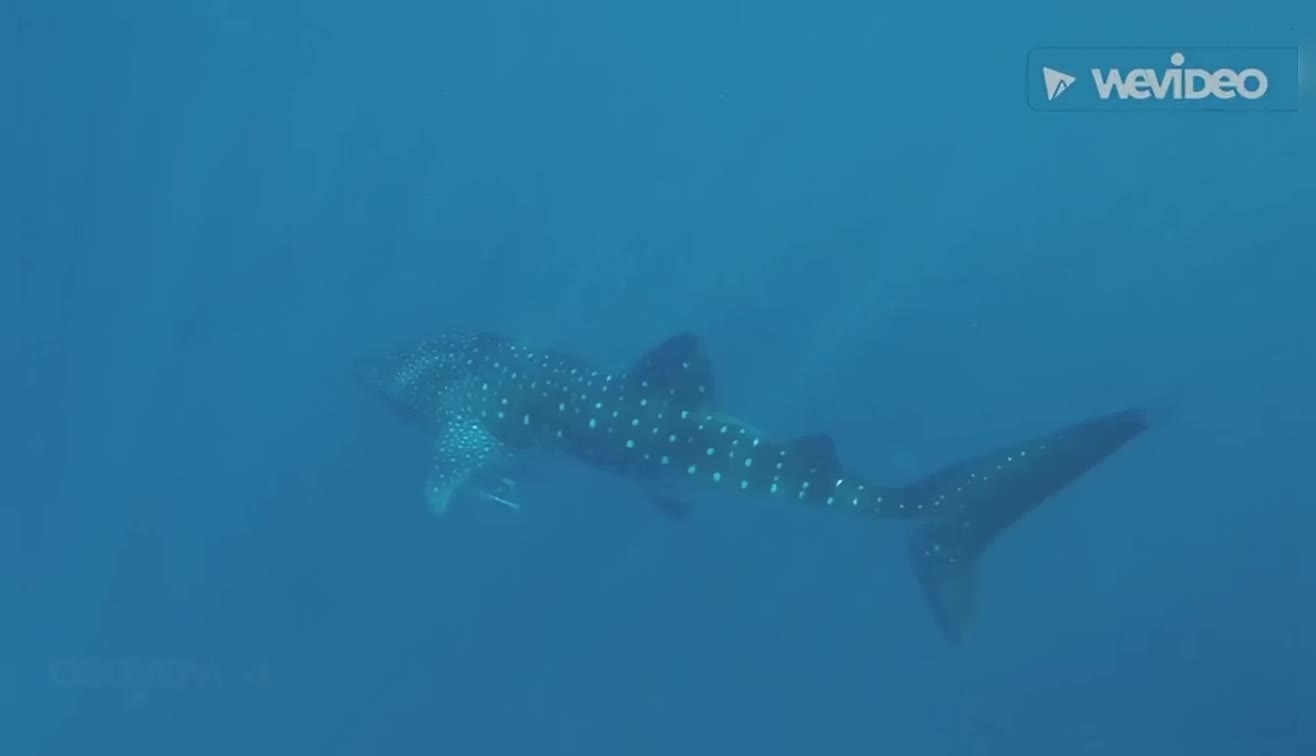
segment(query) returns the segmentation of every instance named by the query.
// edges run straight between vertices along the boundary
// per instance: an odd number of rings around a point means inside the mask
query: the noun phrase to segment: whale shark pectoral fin
[[[427,477],[425,484],[425,495],[427,504],[432,514],[439,516],[446,514],[456,493],[460,488],[460,484],[452,482],[450,478],[451,471],[436,466]]]
[[[682,333],[669,338],[642,356],[626,374],[626,395],[641,397],[657,395],[682,405],[682,409],[692,410],[709,406],[714,400],[715,381],[710,361],[697,336],[689,333]]]
[[[1051,434],[953,464],[901,490],[906,514],[922,521],[910,533],[908,555],[913,570],[942,632],[953,642],[960,639],[973,618],[975,574],[978,559],[1001,534],[1035,508],[1150,427],[1157,414],[1136,410],[1109,414],[1075,424]]]
[[[472,483],[474,478],[481,470],[508,458],[508,451],[480,422],[460,417],[444,424],[433,444],[434,458],[432,467],[425,481],[425,496],[431,512],[440,516],[447,512],[457,494]],[[479,488],[476,492],[484,498],[517,508],[500,490]]]

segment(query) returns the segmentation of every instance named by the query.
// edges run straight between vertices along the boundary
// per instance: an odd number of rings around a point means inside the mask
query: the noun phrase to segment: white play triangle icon
[[[1076,81],[1076,77],[1058,70],[1043,66],[1042,71],[1046,90],[1047,100],[1052,101],[1061,94],[1072,84]]]

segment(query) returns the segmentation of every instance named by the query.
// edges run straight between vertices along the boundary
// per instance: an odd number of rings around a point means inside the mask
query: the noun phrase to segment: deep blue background
[[[1316,118],[1301,114],[1043,114],[1028,110],[1019,74],[1033,45],[1295,44],[1316,40],[1316,7],[1293,0],[1233,4],[1149,2],[882,5],[868,2],[531,2],[11,0],[0,11],[0,654],[0,754],[873,754],[1308,754],[1316,752],[1316,562],[1313,533]],[[436,328],[500,329],[620,366],[677,329],[701,332],[713,356],[726,409],[783,435],[830,431],[849,465],[892,480],[1097,412],[1140,403],[1175,404],[1179,413],[1010,533],[984,566],[980,622],[961,648],[942,643],[907,571],[899,526],[740,502],[704,501],[690,521],[671,523],[624,483],[548,465],[520,513],[468,506],[436,521],[420,500],[426,444],[349,381],[352,359]],[[189,666],[194,676],[96,679],[95,669],[129,660]]]

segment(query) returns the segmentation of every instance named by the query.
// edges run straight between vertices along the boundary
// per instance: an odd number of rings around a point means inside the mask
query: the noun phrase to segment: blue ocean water
[[[1316,145],[1310,90],[1299,113],[1040,113],[1029,109],[1020,70],[1033,46],[1306,45],[1316,41],[1316,8],[1295,1],[893,6],[856,2],[487,3],[10,0],[0,17],[0,577],[0,754],[635,754],[1316,754],[1316,526],[1310,482],[1315,443]],[[828,431],[848,464],[892,481],[1095,413],[1137,404],[1174,406],[1174,418],[1115,456],[1006,535],[984,563],[978,622],[960,646],[942,640],[907,569],[901,526],[749,502],[703,502],[681,523],[663,517],[632,487],[560,464],[537,470],[520,512],[468,506],[436,520],[421,500],[427,445],[350,380],[357,356],[447,327],[504,331],[622,366],[675,331],[697,331],[709,347],[726,409],[783,435]]]

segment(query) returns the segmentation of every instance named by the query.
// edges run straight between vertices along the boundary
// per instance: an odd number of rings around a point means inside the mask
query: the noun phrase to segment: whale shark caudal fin
[[[908,558],[938,626],[949,641],[959,641],[975,615],[975,565],[984,551],[1008,528],[1052,495],[1147,429],[1153,416],[1145,411],[1133,410],[1109,414],[1072,425],[1059,431],[948,466],[901,490],[904,497],[928,516],[912,529],[908,544]]]

